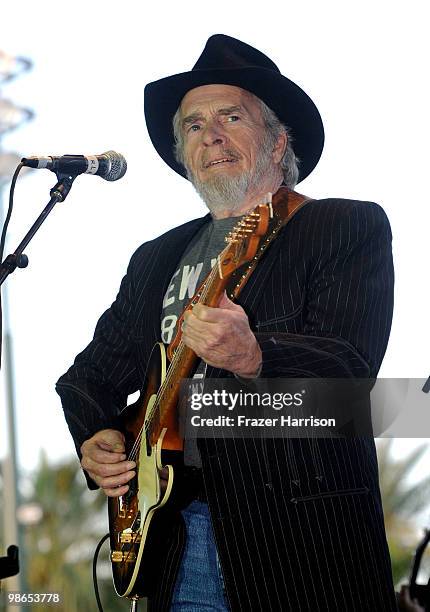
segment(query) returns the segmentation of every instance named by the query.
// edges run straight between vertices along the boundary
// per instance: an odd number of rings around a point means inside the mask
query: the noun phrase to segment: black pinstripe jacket
[[[231,610],[274,610],[386,611],[396,609],[379,491],[377,461],[373,439],[356,438],[339,440],[318,439],[260,440],[199,440],[205,484]],[[336,199],[314,200],[301,209],[267,251],[238,300],[248,314],[263,354],[262,377],[376,377],[386,348],[392,319],[393,275],[390,226],[383,210],[373,203]],[[118,427],[118,410],[124,406],[127,395],[141,388],[151,347],[160,337],[160,320],[163,297],[185,247],[208,217],[185,224],[142,246],[134,254],[114,305],[99,319],[94,338],[56,385],[78,453],[82,442],[100,429]],[[151,602],[151,610],[167,611],[185,536],[182,519],[168,514],[165,518],[166,540],[159,546],[163,561],[154,578],[154,592]],[[226,372],[208,367],[208,376],[226,376]]]

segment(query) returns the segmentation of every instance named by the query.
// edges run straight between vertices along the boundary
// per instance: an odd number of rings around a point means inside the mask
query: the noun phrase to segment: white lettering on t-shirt
[[[188,298],[192,298],[196,290],[196,286],[203,266],[203,262],[198,263],[196,267],[192,266],[191,270],[189,265],[184,266],[183,271],[179,297],[180,301],[184,299],[186,293],[188,292]]]
[[[162,342],[169,345],[172,340],[177,320],[177,315],[168,315],[162,319],[161,324],[161,334]]]
[[[171,280],[172,282],[168,288],[165,294],[163,301],[163,308],[165,308],[176,301],[174,296],[170,297],[167,295],[172,291],[173,291],[175,287],[174,288],[173,279],[179,274],[180,270],[179,268],[174,274]]]

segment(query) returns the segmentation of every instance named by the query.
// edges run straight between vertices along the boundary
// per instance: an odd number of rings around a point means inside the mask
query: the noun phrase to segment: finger
[[[110,429],[98,431],[91,439],[95,442],[102,448],[105,450],[110,450],[116,452],[124,452],[125,448],[125,439],[124,434],[116,430]]]
[[[185,322],[192,324],[195,319],[202,322],[209,323],[217,323],[225,319],[225,314],[218,308],[207,306],[202,304],[198,304],[190,311],[188,311],[188,315]]]
[[[94,461],[90,456],[83,456],[81,463],[82,467],[89,472],[91,472],[102,478],[122,474],[131,470],[136,467],[136,463],[133,461],[122,461],[118,463],[101,463]]]
[[[108,452],[112,454],[116,453],[117,454],[124,454],[125,452],[125,445],[121,443],[118,443],[112,446],[112,445],[107,443],[101,442],[100,442],[96,444],[96,447]]]
[[[123,485],[125,486],[117,487],[113,488],[103,489],[104,493],[109,497],[118,497],[125,494],[129,489],[129,485]]]
[[[107,496],[114,497],[119,496],[124,494],[129,490],[129,485],[125,484],[113,487],[103,487],[102,480],[95,474],[89,471],[87,472],[91,478],[103,491]]]
[[[89,458],[98,463],[119,463],[117,462],[125,461],[127,457],[125,453],[114,452],[110,452],[101,450],[96,447],[92,450],[90,454],[88,454]]]
[[[126,450],[124,444],[125,440],[124,436],[121,432],[114,430],[101,430],[87,440],[85,440],[81,446],[81,450],[82,454],[89,454],[96,448],[112,452],[118,452],[122,453]]]
[[[183,334],[183,340],[188,346],[190,342],[200,345],[202,349],[211,349],[223,343],[223,338],[221,332],[218,330],[207,328],[207,325],[203,325],[201,329],[199,325],[187,327]]]
[[[189,334],[193,333],[205,338],[211,337],[215,340],[219,339],[222,336],[231,334],[237,322],[232,320],[230,316],[217,315],[213,316],[211,312],[208,316],[204,313],[197,313],[198,317],[192,313],[187,317],[185,326],[183,329],[183,334]]]
[[[242,338],[236,336],[233,330],[219,326],[210,326],[203,324],[202,329],[198,325],[187,328],[183,335],[183,340],[185,344],[200,356],[207,356],[213,358],[225,358],[234,357],[234,355],[241,355],[244,351],[241,345]]]
[[[183,340],[185,344],[195,352],[198,356],[206,358],[207,357],[215,359],[219,358],[223,359],[231,356],[237,352],[238,346],[240,338],[232,342],[233,335],[232,331],[209,327],[206,324],[201,330],[198,326],[191,328],[187,328],[183,335]]]
[[[234,311],[238,312],[243,311],[243,308],[239,305],[235,303],[230,299],[225,291],[222,295],[218,304],[218,308]]]
[[[210,365],[214,365],[210,360],[215,360],[221,355],[215,346],[220,344],[218,343],[209,343],[208,338],[191,332],[184,335],[183,340],[186,346],[195,352],[197,356],[203,359]]]
[[[249,325],[247,316],[242,307],[231,302],[231,306],[225,307],[212,308],[206,306],[196,307],[192,312],[198,321],[206,323],[221,324],[225,326],[236,326],[245,323]],[[194,312],[197,307],[197,312],[195,314]]]
[[[111,477],[99,478],[96,481],[98,485],[104,489],[108,489],[120,486],[124,486],[127,483],[136,475],[135,471],[130,471],[120,475]]]

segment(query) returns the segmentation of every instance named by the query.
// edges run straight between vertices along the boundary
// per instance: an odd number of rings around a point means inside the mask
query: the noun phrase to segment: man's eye
[[[194,124],[190,126],[189,131],[194,132],[199,130],[200,128],[201,127],[197,124]]]
[[[231,115],[229,116],[228,116],[227,120],[230,122],[235,122],[241,119],[240,118],[240,117],[236,115]]]

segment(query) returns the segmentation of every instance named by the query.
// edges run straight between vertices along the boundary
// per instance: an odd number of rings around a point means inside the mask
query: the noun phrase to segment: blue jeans
[[[186,543],[173,594],[171,608],[171,612],[228,612],[229,609],[224,589],[224,584],[213,534],[208,505],[199,501],[194,501],[182,511],[187,533]]]

